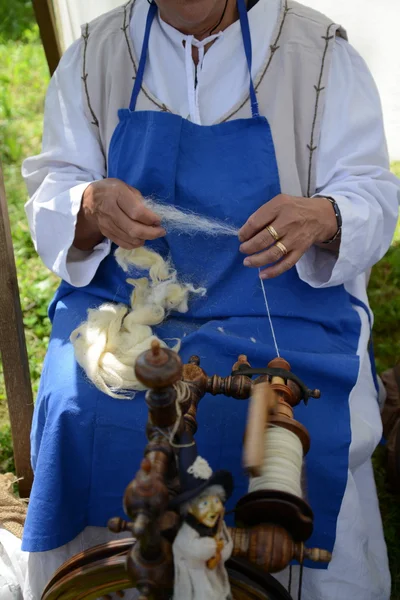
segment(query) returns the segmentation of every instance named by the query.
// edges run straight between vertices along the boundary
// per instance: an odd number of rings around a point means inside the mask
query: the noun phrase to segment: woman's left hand
[[[245,266],[259,268],[271,264],[259,275],[264,279],[276,277],[294,266],[303,255],[312,245],[322,243],[334,237],[337,230],[337,223],[334,209],[331,202],[325,198],[307,198],[297,197],[280,194],[264,205],[251,215],[248,220],[239,231],[240,251],[249,256],[244,261]],[[279,239],[278,243],[266,226],[271,226],[272,234],[276,233]]]

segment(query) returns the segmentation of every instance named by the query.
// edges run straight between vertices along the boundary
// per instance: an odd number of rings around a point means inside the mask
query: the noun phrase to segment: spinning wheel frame
[[[290,372],[290,365],[282,359],[275,359],[264,370],[252,370],[245,356],[241,355],[229,377],[208,376],[200,366],[200,359],[194,355],[183,367],[178,356],[170,350],[162,348],[156,343],[138,358],[135,371],[137,378],[150,388],[145,399],[149,410],[149,419],[146,432],[148,440],[140,470],[124,492],[124,509],[129,518],[128,522],[116,517],[110,520],[109,528],[116,533],[131,532],[133,537],[102,545],[75,556],[58,570],[44,591],[42,600],[93,600],[130,589],[138,589],[141,600],[167,600],[172,596],[173,572],[171,545],[179,527],[179,516],[172,510],[168,500],[179,492],[179,483],[176,465],[176,450],[169,435],[172,429],[179,434],[185,429],[195,433],[197,426],[196,414],[199,402],[205,394],[222,395],[239,399],[261,397],[261,390],[267,386],[275,395],[270,417],[271,422],[296,431],[306,452],[309,445],[308,431],[294,420],[292,407],[311,396],[319,398],[319,390],[310,390]],[[312,511],[302,499],[281,492],[259,491],[242,497],[237,507],[236,516],[245,528],[231,530],[234,546],[232,558],[227,565],[234,600],[291,600],[291,596],[269,573],[281,571],[295,558],[302,564],[304,558],[328,563],[331,555],[324,550],[304,548],[304,544],[312,530]],[[178,410],[177,384],[186,386],[185,405]],[[255,380],[250,379],[253,374],[262,375]],[[285,379],[276,375],[281,375],[290,374]],[[259,518],[253,521],[255,512]],[[248,441],[255,437],[248,435]]]
[[[95,600],[105,595],[134,588],[134,582],[127,576],[126,563],[127,556],[134,542],[128,539],[102,545],[81,553],[63,565],[56,573],[44,592],[43,600]],[[292,600],[292,598],[279,582],[271,576],[241,559],[231,559],[227,565],[233,596],[233,600]]]
[[[124,570],[126,575],[125,563],[127,554],[135,542],[131,537],[126,539],[114,541],[101,545],[97,546],[78,554],[62,565],[56,572],[44,591],[42,598],[48,600],[48,598],[53,598],[53,595],[48,595],[53,590],[54,586],[69,578],[71,574],[77,572],[78,568],[82,570],[91,564],[113,558],[117,558],[123,556],[124,560]]]

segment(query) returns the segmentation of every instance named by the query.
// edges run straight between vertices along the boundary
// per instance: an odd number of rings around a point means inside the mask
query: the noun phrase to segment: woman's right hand
[[[144,245],[146,240],[153,240],[165,236],[166,232],[161,226],[161,220],[159,216],[145,206],[143,197],[139,191],[120,180],[110,178],[91,183],[86,189],[83,195],[81,207],[78,216],[73,246],[81,250],[91,250],[106,237],[123,249],[133,249]]]

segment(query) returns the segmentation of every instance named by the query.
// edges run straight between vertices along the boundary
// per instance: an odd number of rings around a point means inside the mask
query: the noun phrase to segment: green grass
[[[39,40],[36,27],[21,30],[18,35],[24,39],[17,41],[4,41],[6,24],[0,20],[0,158],[2,162],[19,282],[33,389],[37,391],[38,383],[50,331],[50,323],[47,317],[47,307],[49,299],[56,286],[56,279],[43,265],[34,250],[23,208],[27,198],[26,188],[20,173],[21,163],[25,157],[36,153],[40,150],[45,90],[50,80],[43,50]],[[0,360],[0,450],[0,467],[4,469],[11,464],[10,439],[5,391]],[[17,34],[13,28],[10,36],[13,40]],[[0,17],[4,7],[0,0]]]
[[[377,367],[380,372],[394,365],[400,358],[400,223],[399,221],[392,246],[387,254],[374,268],[372,272],[368,293],[371,305],[375,315],[374,338]],[[392,164],[392,169],[400,178],[400,163]]]
[[[31,241],[23,207],[26,200],[26,190],[20,174],[20,164],[25,157],[37,153],[40,148],[44,95],[49,79],[43,51],[38,39],[37,29],[33,24],[29,0],[0,0],[0,155],[3,165],[23,311],[33,389],[37,391],[40,373],[50,333],[50,325],[47,315],[47,306],[57,283],[56,278],[48,272],[36,255]],[[369,295],[375,315],[375,347],[379,372],[390,367],[400,358],[400,227],[398,227],[393,246],[383,260],[374,268],[369,289]],[[386,490],[385,477],[385,450],[379,447],[374,460],[386,537],[389,549],[393,579],[393,591],[392,600],[400,600],[400,502]],[[0,363],[0,471],[13,470],[12,448],[7,416],[6,399]],[[400,162],[392,167],[400,177]]]
[[[399,222],[392,246],[387,254],[373,270],[368,291],[371,305],[375,315],[374,334],[374,340],[377,368],[379,373],[391,367],[400,360],[400,224]],[[380,505],[389,553],[392,576],[392,600],[400,600],[400,498],[394,496],[387,490],[385,466],[386,454],[385,448],[379,447],[376,452],[374,458],[375,475],[379,494]],[[400,177],[400,163],[395,163],[392,167],[393,171]]]

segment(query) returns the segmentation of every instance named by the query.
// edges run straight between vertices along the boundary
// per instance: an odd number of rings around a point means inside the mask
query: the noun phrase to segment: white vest
[[[334,43],[336,34],[346,39],[345,31],[323,15],[292,0],[282,0],[281,10],[266,60],[254,81],[261,115],[267,118],[271,128],[277,159],[282,193],[298,196],[311,196],[315,191],[317,154],[325,99],[325,92],[329,74]],[[129,28],[131,19],[135,17],[135,0],[130,0],[127,4],[99,17],[82,28],[83,42],[83,83],[87,117],[106,157],[113,133],[118,123],[118,108],[128,108],[138,64],[138,60],[130,38]],[[146,86],[142,85],[135,110],[172,111],[153,96]],[[219,122],[242,118],[252,118],[248,91],[242,98]]]

